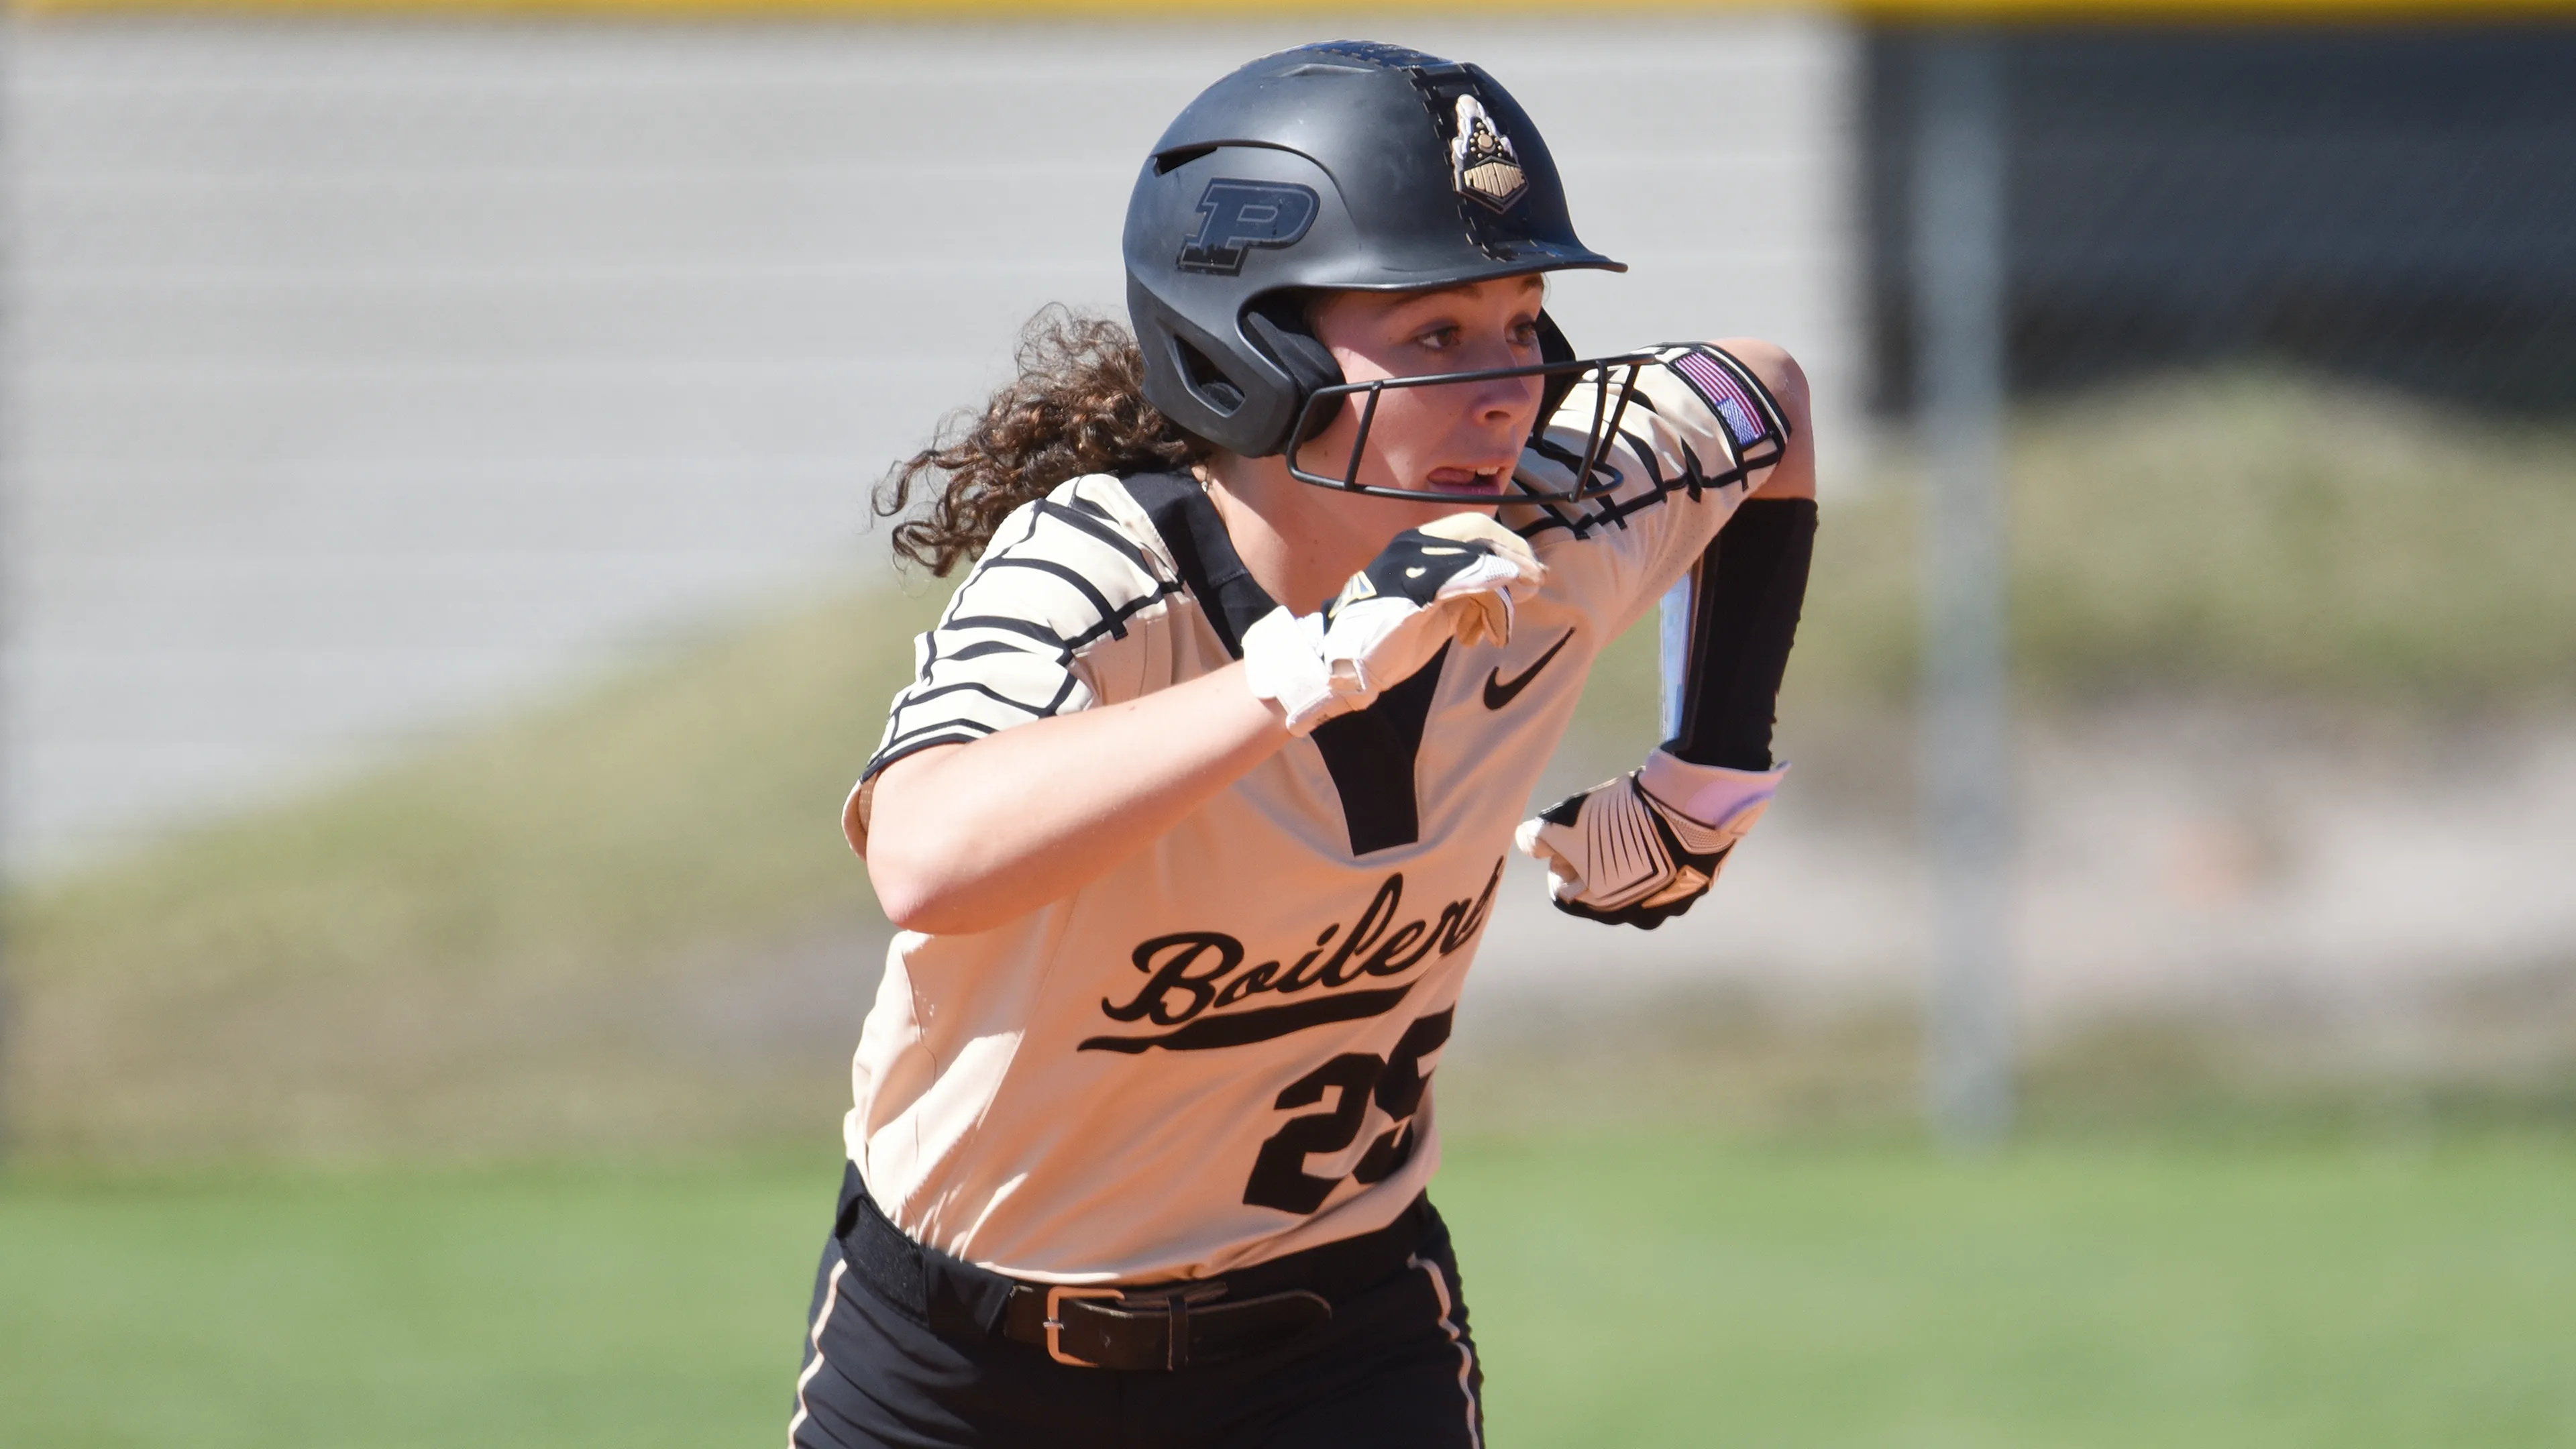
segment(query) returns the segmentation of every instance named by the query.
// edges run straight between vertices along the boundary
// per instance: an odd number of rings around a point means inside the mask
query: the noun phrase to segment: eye
[[[1509,332],[1511,345],[1517,348],[1536,348],[1539,343],[1539,333],[1535,317],[1523,319],[1516,319],[1511,325]]]
[[[1460,328],[1454,324],[1442,324],[1425,330],[1416,336],[1416,344],[1430,351],[1445,351],[1454,348],[1460,340]]]

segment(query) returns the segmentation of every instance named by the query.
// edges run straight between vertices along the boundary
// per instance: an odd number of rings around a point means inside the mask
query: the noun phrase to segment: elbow
[[[955,747],[942,747],[900,761],[866,782],[850,797],[843,816],[844,835],[865,864],[882,913],[899,930],[926,933],[958,932],[961,900],[973,877],[959,866],[956,842],[937,828],[944,815],[913,808],[925,799],[938,799],[935,760]]]
[[[943,857],[935,850],[907,851],[897,848],[899,842],[879,838],[867,858],[870,881],[886,919],[899,930],[934,935],[965,935],[989,930],[1006,923],[1020,908],[996,894],[997,879],[962,857]]]
[[[1762,339],[1738,337],[1720,340],[1715,344],[1750,369],[1772,395],[1795,434],[1804,435],[1811,429],[1811,398],[1808,378],[1795,358],[1781,346]]]
[[[863,861],[882,914],[900,931],[934,931],[943,896],[937,873],[917,847],[917,833],[907,829],[900,816],[889,823],[875,806],[873,778],[853,793],[844,812],[843,827],[849,846]]]
[[[931,865],[893,847],[893,843],[879,840],[866,859],[871,884],[885,919],[899,930],[932,934],[950,934],[975,927],[963,919],[961,895],[957,882]]]
[[[939,903],[937,890],[894,858],[892,851],[881,851],[866,858],[869,880],[882,913],[890,924],[900,931],[929,931]]]
[[[1816,497],[1816,459],[1809,384],[1803,369],[1785,349],[1761,339],[1730,338],[1716,344],[1742,363],[1769,391],[1789,429],[1781,454],[1755,491],[1761,496],[1775,499]]]

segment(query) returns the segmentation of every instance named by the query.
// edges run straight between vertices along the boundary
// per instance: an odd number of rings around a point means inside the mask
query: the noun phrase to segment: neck
[[[1364,567],[1407,522],[1395,513],[1404,507],[1362,497],[1342,497],[1294,479],[1281,457],[1247,458],[1221,452],[1200,470],[1239,557],[1252,576],[1273,599],[1300,614],[1315,611],[1337,594],[1349,577]]]

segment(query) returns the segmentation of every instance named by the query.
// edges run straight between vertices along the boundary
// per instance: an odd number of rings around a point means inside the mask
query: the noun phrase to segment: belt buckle
[[[1099,1369],[1102,1365],[1078,1357],[1064,1351],[1060,1345],[1060,1335],[1065,1326],[1061,1316],[1063,1303],[1068,1300],[1102,1299],[1124,1301],[1124,1290],[1108,1287],[1085,1287],[1070,1285],[1049,1285],[1046,1302],[1046,1317],[1043,1322],[1046,1351],[1054,1361],[1070,1366]]]

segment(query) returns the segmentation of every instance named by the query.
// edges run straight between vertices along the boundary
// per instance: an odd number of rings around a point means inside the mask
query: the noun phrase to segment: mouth
[[[1500,494],[1509,472],[1509,465],[1496,464],[1484,467],[1446,466],[1432,470],[1426,477],[1426,491],[1450,493]]]

